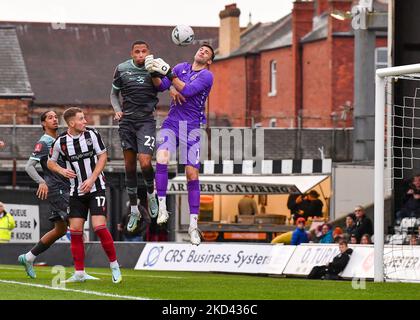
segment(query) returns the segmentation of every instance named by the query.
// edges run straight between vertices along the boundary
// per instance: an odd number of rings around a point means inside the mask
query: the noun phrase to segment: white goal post
[[[387,102],[386,99],[386,78],[420,73],[420,64],[414,64],[402,66],[378,69],[376,72],[375,103],[375,149],[374,172],[375,179],[374,188],[374,282],[384,282],[384,206],[385,194],[384,190],[385,150],[385,114]]]

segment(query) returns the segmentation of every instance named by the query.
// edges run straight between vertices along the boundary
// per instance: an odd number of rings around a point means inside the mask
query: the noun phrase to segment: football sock
[[[128,195],[130,203],[130,205],[137,205],[137,174],[135,169],[131,171],[128,171],[127,168],[125,173],[126,175],[125,183],[126,181],[126,188]]]
[[[138,209],[137,205],[131,205],[131,212],[137,212],[138,210]]]
[[[168,169],[166,164],[162,164],[158,163],[156,165],[156,184],[157,194],[159,198],[163,197],[167,197],[166,196],[168,181]]]
[[[75,269],[77,271],[83,271],[84,269],[84,261],[85,255],[83,237],[83,231],[80,231],[70,230],[71,238],[71,250],[73,257]]]
[[[147,188],[147,192],[151,195],[154,191],[154,173],[153,168],[151,165],[150,167],[142,169],[142,174]]]
[[[43,252],[47,250],[50,246],[45,244],[40,241],[26,254],[26,260],[32,262],[35,260],[36,256],[40,255]]]
[[[128,193],[129,201],[131,206],[137,206],[137,187],[126,187],[127,193]]]
[[[187,185],[188,195],[188,199],[190,211],[191,214],[199,214],[200,198],[199,180],[190,180],[192,181],[188,181]]]
[[[197,228],[198,226],[198,214],[190,214],[190,228]]]
[[[110,262],[113,262],[117,260],[116,256],[116,252],[113,240],[111,235],[109,231],[105,225],[102,225],[95,228],[94,227],[94,231],[99,238],[101,242],[102,246],[104,250],[107,255]]]
[[[28,262],[34,262],[35,258],[36,260],[36,255],[34,255],[30,250],[29,252],[25,254],[25,257]]]

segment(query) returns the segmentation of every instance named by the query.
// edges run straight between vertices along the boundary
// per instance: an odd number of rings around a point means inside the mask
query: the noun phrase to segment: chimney
[[[237,49],[240,45],[240,29],[239,20],[240,12],[239,8],[237,8],[235,2],[234,4],[226,5],[224,10],[219,13],[220,20],[219,37],[219,55],[224,56],[228,56],[232,52]]]
[[[312,27],[314,12],[314,2],[310,1],[305,1],[297,0],[293,3],[292,16],[292,55],[293,71],[292,76],[293,80],[293,103],[295,110],[295,124],[297,128],[299,125],[298,117],[303,107],[302,102],[303,100],[302,93],[302,47],[300,42],[301,38],[311,31]],[[299,158],[301,154],[296,154],[295,157]]]
[[[341,21],[330,16],[329,19],[329,33],[328,31],[329,36],[336,32],[347,32],[351,30],[351,21],[349,20],[345,20]],[[339,11],[345,13],[351,11],[352,4],[353,0],[329,0],[329,4],[330,12],[335,11]]]
[[[315,11],[316,16],[320,16],[323,13],[327,11],[328,11],[329,7],[329,0],[316,0],[315,4],[316,8],[316,13]]]

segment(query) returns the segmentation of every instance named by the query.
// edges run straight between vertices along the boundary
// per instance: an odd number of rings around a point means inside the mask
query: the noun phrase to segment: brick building
[[[247,126],[258,124],[266,127],[271,126],[286,128],[341,128],[352,127],[352,114],[354,78],[354,33],[349,19],[342,21],[333,17],[331,13],[339,11],[346,12],[351,10],[353,0],[315,0],[313,1],[295,1],[290,14],[272,23],[258,23],[249,27],[242,32],[239,27],[239,19],[240,11],[235,4],[228,5],[220,13],[219,49],[216,59],[211,67],[216,79],[209,101],[209,116],[212,125]],[[377,33],[377,47],[386,47],[386,33]],[[379,2],[375,2],[375,10],[386,11],[387,6]]]
[[[0,68],[1,72],[0,81],[0,124],[21,123],[26,123],[28,118],[29,111],[29,107],[32,103],[34,95],[32,91],[23,57],[15,29],[11,27],[0,27]]]
[[[39,124],[39,116],[43,111],[52,108],[60,115],[66,107],[75,106],[82,107],[86,112],[90,123],[96,125],[107,125],[112,124],[113,111],[109,97],[114,70],[117,64],[129,59],[130,47],[133,41],[141,39],[149,43],[154,54],[163,58],[172,65],[179,62],[190,61],[202,40],[217,46],[217,27],[194,27],[196,42],[188,47],[177,47],[172,43],[170,35],[173,27],[165,26],[102,25],[94,24],[65,24],[18,22],[0,22],[0,29],[0,82],[0,101],[1,123],[11,124],[14,113],[18,124]],[[26,91],[19,90],[25,97],[4,100],[3,93],[12,90],[8,86],[11,81],[5,75],[19,80],[19,89],[27,84]],[[169,105],[169,94],[159,94],[158,114],[161,120],[166,113]],[[4,60],[3,56],[8,58],[10,49],[13,49],[14,65]],[[2,110],[7,110],[7,117]],[[2,41],[5,36],[7,41]]]

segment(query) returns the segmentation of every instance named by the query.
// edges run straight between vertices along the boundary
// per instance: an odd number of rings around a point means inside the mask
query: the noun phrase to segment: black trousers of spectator
[[[325,266],[314,266],[311,271],[307,277],[309,279],[320,279],[326,275],[327,273],[327,267]]]
[[[323,278],[327,280],[337,280],[341,278],[336,274],[328,272],[328,270],[326,266],[314,266],[311,271],[307,277],[309,279],[321,279]]]

